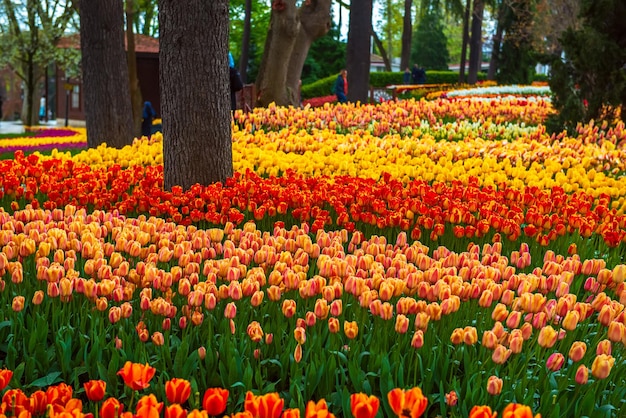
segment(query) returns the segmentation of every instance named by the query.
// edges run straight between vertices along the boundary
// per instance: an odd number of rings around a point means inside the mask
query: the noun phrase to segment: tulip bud
[[[548,358],[546,363],[546,367],[551,371],[556,371],[560,370],[564,363],[564,356],[560,353],[552,353]]]
[[[423,330],[419,329],[417,330],[416,330],[412,338],[411,345],[414,348],[418,349],[422,347],[424,343],[424,335]]]
[[[503,386],[503,381],[502,379],[492,375],[488,379],[487,386],[487,390],[489,394],[495,396],[500,394]]]
[[[589,372],[588,368],[584,365],[580,365],[577,370],[576,372],[575,379],[576,383],[583,385],[587,383],[588,381],[588,376]]]
[[[604,354],[600,354],[595,358],[591,368],[592,374],[595,378],[600,379],[604,379],[608,377],[614,364],[615,360],[612,356]]]
[[[577,361],[583,360],[582,359],[586,353],[586,349],[587,349],[586,343],[581,341],[575,341],[572,345],[569,351],[568,355],[570,359],[574,362],[579,362]]]

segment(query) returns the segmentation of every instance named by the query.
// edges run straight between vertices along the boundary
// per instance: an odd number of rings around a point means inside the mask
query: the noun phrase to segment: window
[[[71,93],[71,105],[72,109],[79,109],[80,107],[80,86],[78,85],[74,85],[72,90]]]

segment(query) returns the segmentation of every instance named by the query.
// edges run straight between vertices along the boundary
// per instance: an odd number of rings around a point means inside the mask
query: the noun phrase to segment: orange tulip
[[[93,402],[97,402],[101,401],[104,397],[106,390],[106,382],[102,380],[91,380],[84,383],[85,392],[88,399]]]
[[[497,412],[492,412],[491,408],[488,406],[482,406],[476,405],[470,410],[469,417],[470,418],[496,418],[497,414]]]
[[[296,408],[292,408],[284,410],[282,417],[283,418],[300,418],[301,414],[300,415],[300,410]]]
[[[3,369],[1,370],[0,371],[0,391],[4,390],[8,385],[11,380],[13,375],[13,370]]]
[[[100,418],[118,418],[123,411],[124,405],[115,398],[111,397],[104,400],[100,410]]]
[[[374,418],[378,411],[380,405],[380,401],[377,397],[373,396],[369,396],[363,393],[357,393],[351,395],[350,400],[351,412],[355,418]]]
[[[203,408],[208,414],[212,416],[216,416],[224,412],[226,408],[229,395],[229,390],[222,388],[210,388],[205,391],[202,404]]]
[[[503,386],[503,381],[502,379],[492,375],[488,379],[487,386],[487,390],[489,394],[494,396],[500,394]]]
[[[309,401],[305,409],[305,418],[334,418],[334,414],[329,412],[327,406],[325,399],[322,399],[316,403],[313,401]]]
[[[608,377],[614,364],[615,360],[612,356],[604,354],[599,354],[594,360],[591,368],[592,374],[595,378],[600,379],[604,379]]]
[[[531,408],[525,405],[518,404],[514,403],[510,403],[503,411],[502,418],[533,418],[533,416]],[[540,414],[538,414],[534,417],[540,418]]]
[[[12,310],[16,312],[19,312],[23,310],[25,302],[25,300],[24,296],[16,296],[13,298],[12,305]]]
[[[157,370],[147,364],[143,365],[138,363],[134,363],[127,361],[121,370],[119,370],[117,374],[121,376],[127,386],[134,390],[141,390],[149,387],[150,381],[153,377],[156,371]]]
[[[164,416],[166,418],[186,418],[187,416],[187,411],[179,404],[173,404],[165,407]]]
[[[583,360],[582,359],[586,353],[586,349],[587,349],[586,343],[585,343],[581,341],[575,341],[572,345],[570,349],[568,354],[570,359],[574,362],[579,362],[577,361]]]
[[[173,378],[165,383],[165,389],[167,400],[172,404],[181,404],[185,403],[188,399],[191,393],[191,387],[190,382],[184,379],[178,378]]]
[[[136,406],[136,410],[134,418],[160,418],[160,411],[162,410],[163,404],[162,402],[158,402],[154,394],[149,394],[151,395],[144,396],[139,400]]]
[[[252,394],[252,392],[247,392],[244,402],[244,406],[245,410],[251,413],[254,417],[263,418],[279,418],[283,412],[284,400],[275,392],[259,396]]]
[[[358,330],[358,325],[356,321],[344,321],[344,332],[347,338],[352,339],[356,338],[358,334],[359,328]]]
[[[551,348],[556,342],[558,334],[556,330],[549,325],[542,328],[539,333],[538,340],[539,345],[544,348]]]
[[[208,416],[209,416],[207,412],[203,410],[201,410],[195,409],[188,413],[187,418],[208,418]]]
[[[328,320],[328,324],[329,332],[334,333],[338,333],[340,328],[339,321],[338,319],[334,317],[330,317]]]
[[[29,398],[30,407],[29,412],[34,415],[44,415],[47,410],[47,398],[45,392],[41,390],[38,390],[31,394]],[[82,404],[80,407],[82,411]]]
[[[406,391],[398,388],[394,389],[388,393],[388,400],[391,407],[394,412],[398,417],[409,416],[416,418],[421,416],[425,410],[428,402],[426,397],[422,393],[421,388],[416,387]]]

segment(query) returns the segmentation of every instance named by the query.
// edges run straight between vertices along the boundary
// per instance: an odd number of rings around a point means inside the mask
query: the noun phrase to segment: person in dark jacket
[[[348,86],[347,75],[347,69],[342,69],[335,82],[334,87],[334,92],[336,96],[339,103],[346,103],[347,101]]]
[[[426,82],[426,73],[424,69],[417,64],[414,64],[414,67],[412,71],[412,79],[414,84],[425,84]]]
[[[152,124],[153,120],[156,116],[156,112],[152,106],[150,101],[145,101],[142,114],[142,123],[141,128],[143,136],[150,137],[152,133]]]

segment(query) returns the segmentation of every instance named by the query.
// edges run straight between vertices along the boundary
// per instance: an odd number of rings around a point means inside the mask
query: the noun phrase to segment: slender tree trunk
[[[461,58],[459,72],[459,83],[465,83],[465,76],[467,51],[467,47],[469,42],[469,23],[471,8],[471,0],[466,0],[466,3],[463,21],[463,33],[461,53]]]
[[[134,14],[134,9],[133,0],[126,0],[126,25],[127,57],[128,69],[133,121],[133,132],[135,136],[140,136],[141,132],[142,114],[142,97],[137,74],[137,64],[135,48],[135,38],[132,25]]]
[[[177,185],[186,190],[195,184],[207,185],[217,182],[223,182],[233,174],[228,53],[229,19],[228,0],[188,0],[184,2],[177,0],[160,0],[159,5],[161,97],[164,145],[164,189],[170,189]]]
[[[378,36],[372,26],[371,30],[371,34],[373,38],[374,42],[376,46],[379,51],[384,63],[386,72],[387,71],[392,71],[390,59],[386,50],[383,44]]]
[[[364,36],[364,34],[369,34],[372,23],[372,17],[373,7],[372,0],[351,0],[349,29],[346,56],[348,76],[348,101],[366,103],[369,95],[370,60],[371,46],[371,36]]]
[[[300,80],[305,61],[311,46],[315,40],[325,35],[330,30],[331,24],[331,18],[330,14],[331,0],[313,0],[302,4],[298,12],[300,25],[300,29],[297,36],[288,65],[287,72],[286,84],[288,88],[289,105],[300,105],[299,88]]]
[[[401,59],[400,70],[403,71],[407,68],[410,68],[411,43],[412,41],[412,0],[405,0],[404,5],[403,29],[402,36],[402,44]]]
[[[252,0],[245,0],[245,8],[244,25],[242,39],[242,46],[240,59],[239,64],[239,70],[243,83],[247,83],[247,72],[249,61],[250,40],[251,26],[251,16]]]
[[[474,0],[472,18],[470,44],[470,53],[468,77],[468,84],[475,84],[478,79],[478,73],[481,67],[482,29],[482,24],[484,8],[484,4],[483,0]]]
[[[91,148],[105,142],[112,147],[120,148],[132,142],[133,138],[132,110],[131,105],[128,69],[124,47],[124,8],[122,0],[100,0],[96,1],[80,1],[80,26],[82,61],[82,71],[85,105],[85,115],[88,143]]]
[[[259,73],[256,84],[257,90],[257,106],[266,107],[273,102],[278,105],[288,105],[291,101],[286,83],[288,66],[300,28],[300,24],[295,0],[274,0],[272,4],[272,9],[269,29]]]
[[[500,50],[503,36],[503,32],[504,26],[503,21],[505,13],[505,6],[503,2],[501,2],[498,8],[497,23],[496,31],[493,38],[493,43],[491,57],[488,71],[487,80],[494,80],[498,69],[499,59]]]

